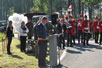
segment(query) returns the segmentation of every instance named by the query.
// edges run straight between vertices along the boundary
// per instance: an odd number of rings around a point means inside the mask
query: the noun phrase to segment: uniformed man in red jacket
[[[89,20],[87,20],[87,15],[85,13],[84,17],[85,17],[82,23],[82,27],[83,37],[83,44],[86,45],[90,45],[88,43],[90,35],[90,32],[91,24]]]
[[[67,46],[73,47],[72,42],[72,38],[73,26],[74,25],[72,21],[72,16],[73,15],[69,14],[69,18],[67,24],[66,23],[67,31],[66,29],[67,41]]]
[[[72,32],[72,37],[73,43],[75,46],[75,42],[76,34],[76,23],[75,19],[72,19],[73,24],[72,29],[73,27]],[[73,17],[73,16],[72,15],[72,17]]]
[[[82,30],[82,23],[83,19],[82,18],[82,14],[80,14],[80,18],[77,20],[76,24],[78,32],[78,43],[79,45],[81,41],[82,43],[82,33],[83,35]]]
[[[99,43],[101,46],[102,40],[102,21],[99,21],[99,27],[100,39]]]
[[[99,34],[99,25],[98,16],[95,16],[95,21],[93,22],[93,26],[95,37],[95,43],[98,43],[98,40],[99,36],[98,38]]]

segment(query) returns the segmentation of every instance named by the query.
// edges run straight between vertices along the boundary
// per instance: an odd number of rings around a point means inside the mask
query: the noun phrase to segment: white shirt
[[[25,25],[26,31],[24,34],[22,27],[21,29],[21,27],[20,25],[19,30],[19,36],[27,36],[27,34],[29,31],[27,27]]]

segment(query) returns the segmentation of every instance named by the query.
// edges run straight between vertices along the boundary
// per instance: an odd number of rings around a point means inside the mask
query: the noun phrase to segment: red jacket
[[[78,19],[76,23],[76,25],[78,28],[78,30],[82,30],[82,22],[83,20],[82,19]],[[80,22],[80,26],[79,24]]]
[[[66,31],[67,34],[71,32],[72,34],[73,32],[73,30],[75,26],[74,25],[73,21],[69,21],[69,22],[71,26],[71,28],[67,28]]]
[[[98,25],[98,21],[94,21],[96,22],[93,22],[93,26],[94,32],[99,32],[99,29],[97,28],[99,24]]]
[[[99,32],[102,32],[102,21],[99,21],[99,28],[100,26]]]
[[[89,20],[86,20],[82,21],[82,32],[90,32],[91,24]]]
[[[76,35],[75,24],[71,27],[73,28],[72,31],[72,36],[75,36]]]

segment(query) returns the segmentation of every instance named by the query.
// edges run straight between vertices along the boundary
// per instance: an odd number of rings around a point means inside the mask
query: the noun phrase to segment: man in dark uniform
[[[63,44],[63,49],[65,49],[65,45],[66,33],[66,24],[63,18],[61,19],[62,23],[62,30],[63,36],[62,34]]]
[[[28,39],[32,39],[33,33],[33,24],[31,18],[30,19],[29,17],[28,22],[26,25],[29,30],[28,34],[26,35],[28,35]]]
[[[72,28],[73,28],[72,33],[73,44],[75,45],[75,41],[76,35],[76,30],[75,26],[76,28],[76,23],[75,19],[72,19],[72,21],[74,24]]]
[[[48,31],[45,24],[49,23],[48,22],[48,21],[47,17],[43,17],[42,20],[42,22],[38,24],[37,28],[37,32],[38,36],[37,34],[38,38],[38,45],[39,51],[38,56],[39,54],[38,59],[38,63],[39,67],[41,67],[46,66],[45,61],[47,49],[47,44],[48,38],[47,40],[48,36]]]
[[[83,37],[84,42],[82,43],[85,45],[89,45],[88,40],[89,42],[90,30],[91,24],[89,20],[87,20],[87,15],[86,14],[84,15],[85,19],[82,23],[82,25]]]
[[[83,22],[82,18],[82,14],[80,14],[80,18],[77,20],[76,25],[78,27],[77,31],[78,29],[78,42],[80,45],[80,40],[82,43],[82,20]]]
[[[28,22],[26,25],[29,30],[29,32],[27,34],[28,40],[27,53],[34,52],[34,48],[32,44],[32,40],[33,32],[33,25],[31,17],[30,19],[29,17]],[[31,48],[32,48],[32,49],[31,50]]]
[[[57,33],[60,34],[62,33],[62,28],[61,23],[61,19],[58,19],[57,24]],[[59,37],[58,35],[58,44],[59,48],[61,48],[62,36],[61,34]]]
[[[63,43],[63,49],[65,49],[65,44],[64,33],[63,35],[64,31],[63,29],[64,23],[63,19],[59,19],[57,25],[57,33],[60,34],[61,34],[58,38],[58,45],[61,49],[61,43]]]
[[[102,41],[102,21],[99,21],[99,28],[100,38],[99,45],[101,45]]]
[[[98,16],[95,16],[95,22],[93,22],[93,26],[95,37],[95,43],[99,43],[98,42],[99,31],[99,27]]]

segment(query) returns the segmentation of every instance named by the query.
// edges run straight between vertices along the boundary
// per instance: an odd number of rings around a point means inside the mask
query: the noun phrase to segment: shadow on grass
[[[3,57],[3,55],[0,55],[0,57]]]
[[[23,58],[17,55],[11,55],[11,57],[19,59],[23,59]]]
[[[19,44],[15,46],[18,48],[20,48],[20,44]]]

